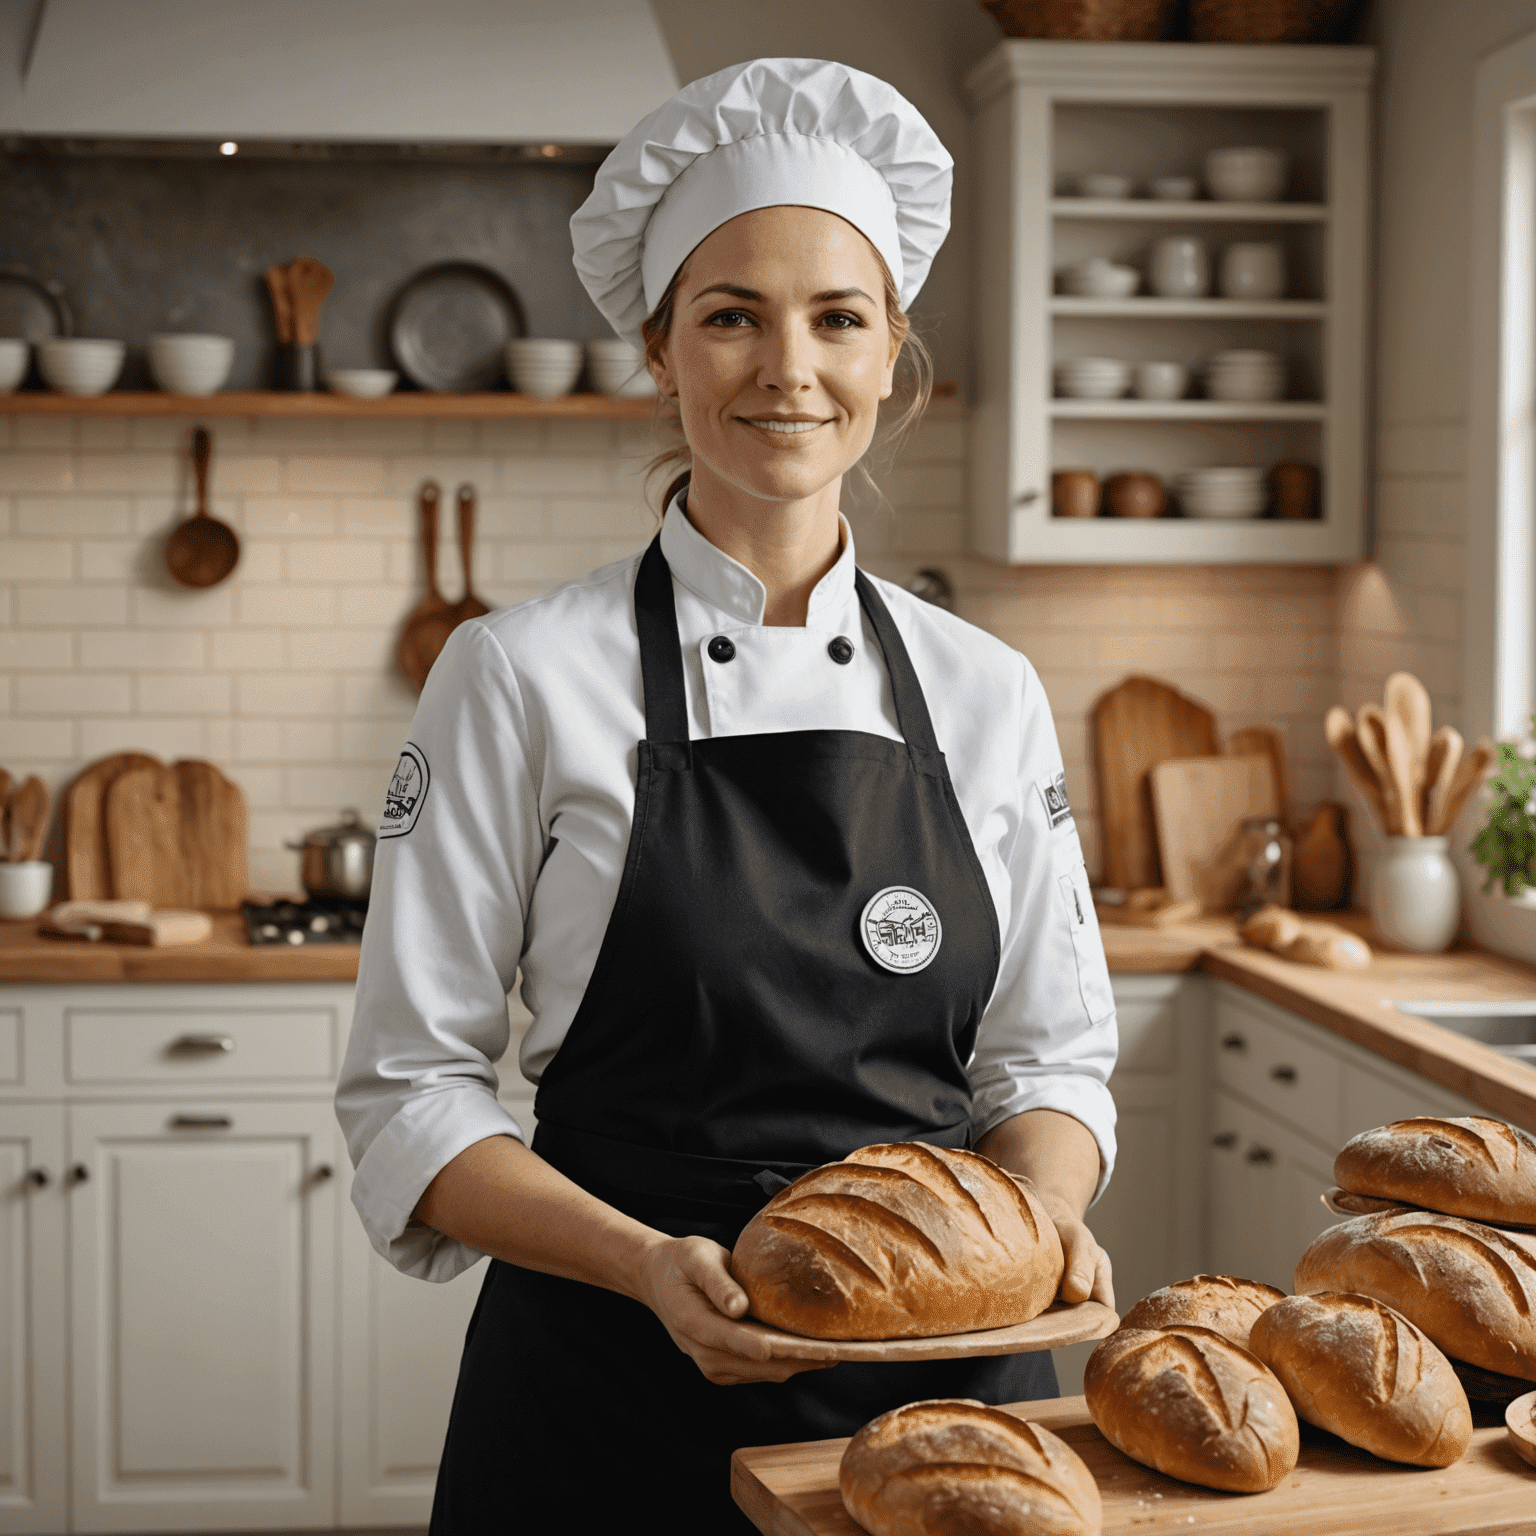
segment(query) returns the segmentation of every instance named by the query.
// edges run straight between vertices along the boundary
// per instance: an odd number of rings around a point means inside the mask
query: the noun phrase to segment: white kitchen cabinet
[[[1368,150],[1373,53],[1368,49],[1008,41],[1001,43],[970,75],[978,227],[978,368],[971,432],[971,528],[977,553],[1014,564],[1358,561],[1363,545]],[[1320,469],[1323,515],[1314,521],[1056,518],[1050,505],[1053,469],[1149,470],[1168,482],[1182,469],[1212,465],[1266,465],[1295,458]],[[1060,270],[1096,256],[1148,270],[1152,245],[1170,234],[1194,235],[1209,248],[1213,273],[1229,243],[1259,241],[1281,245],[1289,275],[1285,297],[1269,300],[1070,297],[1054,293]],[[1052,396],[1053,363],[1088,356],[1181,362],[1194,370],[1215,351],[1258,348],[1283,357],[1290,397],[1274,402],[1079,400]],[[1208,150],[1257,144],[1281,150],[1291,162],[1288,201],[1267,203],[1161,202],[1143,196],[1104,200],[1070,195],[1082,173],[1119,172],[1142,184],[1172,174],[1199,176]]]
[[[334,1520],[334,1397],[335,1123],[329,1104],[215,1100],[79,1105],[70,1109],[70,1347],[73,1389],[73,1530],[96,1532],[245,1530],[326,1525]]]
[[[63,1111],[58,1105],[7,1105],[0,1113],[0,1532],[8,1536],[42,1536],[67,1529],[65,1381],[64,1212],[62,1181],[65,1165]]]

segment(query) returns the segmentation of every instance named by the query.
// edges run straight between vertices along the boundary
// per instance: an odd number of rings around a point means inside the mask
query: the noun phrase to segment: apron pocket
[[[1091,1024],[1100,1023],[1114,1012],[1115,1004],[1085,866],[1080,863],[1075,869],[1058,877],[1058,890],[1073,943],[1080,996]]]

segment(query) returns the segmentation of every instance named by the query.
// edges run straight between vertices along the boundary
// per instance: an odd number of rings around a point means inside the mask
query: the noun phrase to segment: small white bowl
[[[1192,201],[1198,196],[1199,186],[1197,178],[1185,176],[1168,176],[1155,179],[1150,183],[1149,191],[1153,199],[1165,201]]]
[[[617,398],[632,399],[647,398],[657,393],[657,385],[645,364],[643,352],[629,343],[615,338],[591,341],[586,344],[586,363],[591,382],[601,392]]]
[[[1233,147],[1213,151],[1205,158],[1205,182],[1215,200],[1270,202],[1280,199],[1285,189],[1288,172],[1288,161],[1282,153],[1263,147]]]
[[[324,373],[324,382],[331,391],[352,398],[372,400],[384,397],[393,391],[398,380],[398,374],[391,369],[330,369]]]
[[[1123,360],[1092,358],[1067,361],[1059,366],[1057,372],[1058,385],[1062,394],[1070,398],[1103,399],[1117,398],[1124,394],[1130,381],[1130,365]]]
[[[156,334],[149,338],[148,358],[151,375],[160,387],[169,392],[192,396],[214,395],[228,377],[234,357],[234,340],[225,336],[197,334]]]
[[[1134,294],[1139,286],[1141,275],[1136,268],[1111,262],[1100,256],[1063,270],[1062,279],[1067,292],[1075,296],[1120,299]]]
[[[1188,369],[1182,364],[1170,361],[1143,361],[1136,365],[1134,371],[1134,393],[1138,398],[1160,401],[1180,400],[1185,394],[1188,382]]]
[[[1107,173],[1088,173],[1077,178],[1080,195],[1095,199],[1119,200],[1130,197],[1133,185],[1131,177]]]
[[[506,343],[505,355],[508,378],[516,390],[542,398],[557,398],[570,392],[581,372],[583,354],[580,342],[545,338],[519,338]]]
[[[21,383],[27,374],[30,357],[30,343],[23,339],[5,338],[0,340],[0,394],[13,392]]]
[[[53,866],[46,861],[0,862],[0,919],[26,919],[37,915],[47,907],[52,894]]]
[[[125,344],[117,340],[74,338],[51,338],[37,344],[39,369],[45,381],[50,387],[72,396],[85,397],[99,396],[109,390],[119,377],[125,357]]]

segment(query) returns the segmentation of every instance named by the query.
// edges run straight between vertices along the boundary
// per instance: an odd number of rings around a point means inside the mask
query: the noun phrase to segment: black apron
[[[958,1148],[970,1144],[972,1103],[966,1067],[1000,962],[997,916],[905,646],[873,584],[857,572],[857,596],[885,656],[903,742],[855,731],[802,731],[690,741],[671,574],[656,539],[642,559],[635,591],[645,710],[631,838],[616,903],[583,1002],[538,1089],[535,1151],[592,1194],[670,1236],[703,1235],[731,1248],[745,1223],[785,1181],[869,1144],[909,1139]],[[878,1413],[921,1397],[966,1396],[997,1404],[1057,1395],[1049,1354],[904,1364],[842,1364],[779,1384],[711,1385],[643,1304],[600,1288],[493,1261],[469,1327],[434,1504],[431,1536],[472,1536],[537,1522],[568,1531],[655,1516],[686,1532],[753,1531],[729,1496],[729,1457],[736,1447],[850,1435]],[[922,893],[942,924],[938,947],[924,968],[901,974],[877,964],[860,933],[870,898],[896,885]],[[735,649],[718,636],[705,665],[730,665]],[[853,652],[842,636],[829,644],[829,667]]]

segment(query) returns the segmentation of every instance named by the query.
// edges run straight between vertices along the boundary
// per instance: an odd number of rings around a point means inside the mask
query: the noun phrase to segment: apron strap
[[[859,600],[881,646],[892,687],[898,725],[908,746],[919,754],[939,754],[939,749],[924,694],[899,631],[878,591],[862,570],[855,570],[855,584]]]

